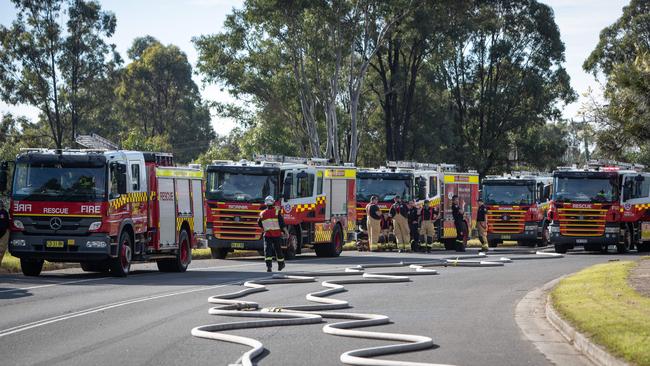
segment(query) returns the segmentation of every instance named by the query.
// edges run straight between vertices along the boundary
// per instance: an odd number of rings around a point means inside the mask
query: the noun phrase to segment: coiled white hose
[[[234,343],[252,347],[241,356],[241,364],[245,366],[253,365],[253,360],[264,351],[263,344],[252,338],[222,333],[229,330],[321,323],[324,318],[335,319],[343,319],[347,321],[324,325],[323,333],[340,336],[402,342],[402,343],[352,350],[342,354],[339,359],[343,364],[369,366],[440,366],[440,364],[376,359],[374,357],[424,350],[434,346],[432,338],[424,336],[383,332],[362,331],[354,329],[391,323],[387,315],[373,314],[330,312],[351,307],[347,301],[328,297],[337,293],[346,291],[344,285],[410,282],[409,276],[420,275],[435,275],[439,272],[426,268],[438,266],[487,267],[502,266],[512,260],[507,258],[485,260],[485,255],[468,255],[452,258],[437,259],[419,262],[401,262],[397,263],[360,265],[347,268],[343,271],[321,272],[297,272],[284,275],[275,275],[269,278],[245,282],[242,290],[230,293],[209,297],[209,303],[221,305],[209,309],[209,315],[258,318],[254,320],[206,325],[193,328],[191,334],[197,337]],[[321,285],[326,289],[306,294],[306,299],[316,304],[283,306],[260,309],[258,303],[251,301],[237,300],[241,297],[268,290],[266,285],[316,282],[316,277],[335,276],[353,276],[361,274],[363,278],[323,281]],[[408,267],[416,271],[366,273],[367,268]],[[537,258],[558,258],[563,256],[540,252],[535,254]]]

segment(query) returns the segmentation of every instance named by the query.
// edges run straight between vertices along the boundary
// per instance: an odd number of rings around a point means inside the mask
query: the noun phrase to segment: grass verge
[[[7,251],[4,256],[1,264],[0,265],[0,273],[21,273],[20,259],[13,256]],[[66,263],[57,263],[45,261],[43,268],[44,271],[76,267],[76,264]]]
[[[650,365],[650,298],[643,297],[628,285],[627,280],[630,270],[636,266],[636,262],[624,261],[596,265],[583,270],[561,281],[551,293],[553,305],[562,316],[596,343],[605,347],[609,352],[629,362],[640,365]]]

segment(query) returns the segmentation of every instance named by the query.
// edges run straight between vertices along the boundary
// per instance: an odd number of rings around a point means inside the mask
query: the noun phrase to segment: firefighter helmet
[[[265,198],[264,203],[269,206],[274,205],[275,201],[275,199],[271,196],[270,195]]]

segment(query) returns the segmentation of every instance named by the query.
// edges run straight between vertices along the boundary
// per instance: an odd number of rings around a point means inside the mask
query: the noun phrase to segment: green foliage
[[[518,160],[526,162],[528,166],[533,168],[538,171],[547,172],[553,171],[556,167],[562,165],[563,159],[569,147],[566,138],[568,131],[568,126],[564,123],[558,123],[556,124],[549,123],[545,124],[532,126],[515,137],[515,144],[518,155]]]
[[[135,128],[128,131],[126,138],[122,140],[122,148],[127,150],[161,152],[168,152],[172,151],[172,146],[167,135],[163,134],[163,135],[148,136],[143,134],[141,130]]]

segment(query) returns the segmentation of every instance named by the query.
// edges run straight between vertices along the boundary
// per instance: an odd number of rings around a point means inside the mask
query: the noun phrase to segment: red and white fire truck
[[[377,169],[368,168],[360,169],[357,173],[357,209],[357,223],[362,230],[366,231],[366,207],[372,196],[378,196],[378,206],[383,213],[387,213],[394,202],[394,197],[399,196],[404,200],[408,200],[413,199],[414,179],[413,171],[400,169],[398,162],[389,162],[386,167],[381,167]]]
[[[116,150],[66,150],[30,149],[20,153],[15,160],[10,210],[11,221],[9,251],[20,260],[23,274],[30,276],[40,275],[44,260],[56,262],[79,262],[85,271],[109,271],[116,276],[127,276],[133,261],[156,261],[160,271],[184,272],[191,261],[191,249],[204,232],[202,174],[200,169],[174,167],[171,154]],[[7,168],[0,172],[6,180]]]
[[[258,215],[264,208],[263,202],[265,197],[270,195],[276,198],[276,206],[281,207],[284,220],[288,227],[289,236],[284,245],[285,255],[288,259],[300,253],[303,247],[311,246],[318,256],[338,256],[347,237],[354,233],[356,218],[356,193],[355,188],[356,168],[351,166],[331,166],[323,159],[308,159],[269,155],[255,156],[255,161],[217,161],[206,167],[207,239],[214,257],[222,258],[235,249],[263,251],[262,229],[257,226]]]
[[[440,215],[435,224],[438,238],[444,245],[446,250],[454,250],[455,246],[456,231],[452,214],[452,197],[457,194],[463,207],[468,229],[475,229],[478,206],[479,188],[479,177],[477,173],[472,171],[466,172],[458,172],[455,165],[442,163],[438,164],[417,163],[414,171],[416,182],[416,195],[420,204],[425,199],[429,200],[430,206],[438,208]]]
[[[556,252],[563,253],[581,244],[588,251],[606,251],[610,245],[615,245],[619,253],[627,252],[635,246],[642,251],[647,250],[650,242],[650,216],[648,212],[650,205],[650,174],[641,172],[642,167],[629,164],[606,161],[593,161],[585,169],[569,168],[559,168],[554,173],[553,199],[548,210],[548,224],[545,228],[544,233],[555,247]]]
[[[487,210],[488,229],[487,234],[489,247],[496,247],[498,243],[505,241],[516,241],[523,245],[530,246],[542,245],[542,229],[545,223],[546,211],[550,199],[550,195],[553,178],[549,175],[520,172],[514,172],[510,175],[496,176],[487,176],[482,182],[482,194]]]

